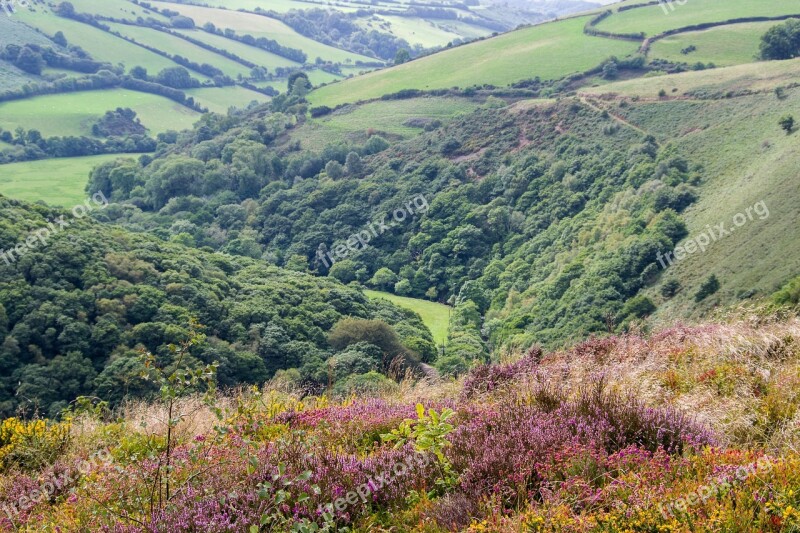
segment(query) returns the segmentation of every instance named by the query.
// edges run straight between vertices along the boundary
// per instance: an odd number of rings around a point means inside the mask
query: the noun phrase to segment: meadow
[[[622,57],[636,51],[636,43],[585,36],[582,31],[587,18],[575,18],[526,28],[507,33],[495,38],[451,49],[398,66],[318,89],[308,97],[314,105],[333,106],[376,98],[405,89],[431,90],[489,84],[499,86],[538,76],[544,80],[559,78],[571,73],[584,71],[596,66],[612,55]]]
[[[756,2],[749,0],[692,0],[681,5],[673,4],[674,10],[656,5],[633,9],[613,14],[602,21],[596,26],[599,30],[622,34],[626,34],[643,32],[649,37],[667,30],[708,22],[722,22],[728,20],[749,17],[773,17],[796,14],[800,15],[800,7],[797,3],[780,0],[760,0]]]
[[[0,103],[0,128],[13,131],[17,127],[39,130],[45,137],[52,136],[84,135],[91,136],[93,123],[107,111],[122,107],[129,107],[136,112],[143,125],[149,129],[151,134],[157,134],[171,129],[178,130],[189,128],[200,117],[199,113],[161,96],[122,89],[114,89],[39,96],[27,99]]]
[[[85,189],[91,170],[96,166],[119,157],[136,157],[127,153],[125,156],[111,154],[95,156],[52,159],[0,165],[0,194],[10,198],[34,202],[43,201],[53,206],[71,207],[82,203],[87,197]]]
[[[737,24],[715,27],[707,30],[682,33],[666,37],[657,41],[652,44],[649,55],[650,59],[662,59],[674,62],[685,62],[692,64],[697,62],[708,63],[713,63],[717,66],[728,66],[740,64],[752,63],[758,59],[761,36],[771,27],[780,23],[774,22],[758,22]],[[686,54],[680,52],[691,46],[696,46],[696,51]]]
[[[404,297],[384,292],[369,290],[364,290],[365,294],[372,299],[385,299],[399,306],[413,311],[419,314],[425,324],[431,332],[437,346],[445,345],[447,340],[449,329],[449,323],[451,308],[446,305],[430,301]]]
[[[417,135],[424,130],[409,126],[405,123],[410,119],[440,120],[444,122],[463,113],[468,113],[480,106],[477,102],[464,98],[441,98],[434,97],[369,103],[362,105],[343,108],[330,115],[316,119],[311,119],[292,136],[307,146],[322,146],[353,135],[364,136],[368,130],[407,138]]]

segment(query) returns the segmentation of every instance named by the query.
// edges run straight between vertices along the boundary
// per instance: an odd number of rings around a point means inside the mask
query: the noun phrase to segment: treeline
[[[59,136],[44,138],[38,130],[26,130],[19,128],[14,132],[0,130],[0,140],[13,146],[0,151],[0,164],[53,158],[86,156],[119,153],[135,153],[154,152],[157,146],[157,141],[142,133],[137,133],[117,135],[104,139],[100,139],[83,136]],[[110,134],[115,132],[98,130],[97,134]]]
[[[44,66],[65,69],[88,74],[93,74],[104,68],[109,69],[113,68],[110,64],[98,62],[85,57],[77,57],[59,52],[50,47],[45,47],[35,44],[18,45],[14,44],[9,44],[0,50],[0,58],[13,64],[24,71],[37,76],[41,75]]]

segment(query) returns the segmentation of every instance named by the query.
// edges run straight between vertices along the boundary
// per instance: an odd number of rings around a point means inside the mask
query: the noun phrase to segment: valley
[[[416,532],[792,532],[800,529],[800,250],[799,246],[800,4],[781,0],[724,0],[589,2],[578,0],[496,1],[140,0],[0,1],[0,531]]]

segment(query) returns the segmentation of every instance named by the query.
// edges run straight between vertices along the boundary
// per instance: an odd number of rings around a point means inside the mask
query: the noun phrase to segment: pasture
[[[85,189],[91,169],[102,163],[122,157],[137,157],[136,154],[111,154],[97,156],[51,159],[0,165],[0,193],[8,197],[31,202],[42,201],[55,206],[71,207],[81,203],[87,198]]]
[[[499,86],[538,76],[545,80],[561,78],[567,74],[584,71],[596,66],[612,55],[623,57],[637,50],[637,43],[592,37],[583,34],[583,27],[587,19],[582,17],[525,28],[482,41],[454,48],[401,65],[328,86],[315,91],[308,97],[314,105],[327,105],[333,107],[340,104],[372,99],[406,89],[428,90],[489,84]]]
[[[91,135],[91,127],[106,111],[122,107],[128,107],[136,111],[143,125],[149,129],[152,135],[172,129],[177,130],[189,128],[201,115],[197,112],[161,96],[122,89],[113,89],[40,96],[27,99],[0,103],[0,127],[7,130],[13,130],[18,127],[38,130],[45,136]]]

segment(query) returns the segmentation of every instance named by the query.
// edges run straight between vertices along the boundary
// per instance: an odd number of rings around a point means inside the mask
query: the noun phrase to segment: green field
[[[485,36],[491,33],[488,29],[471,26],[465,24],[457,28],[468,31],[461,33],[447,28],[444,24],[459,24],[454,21],[433,21],[415,17],[406,17],[387,15],[377,15],[378,21],[369,19],[361,21],[361,26],[370,29],[390,33],[411,43],[417,43],[427,48],[431,47],[444,46],[455,39],[465,37],[476,37]]]
[[[439,345],[446,343],[449,330],[449,321],[451,308],[449,306],[429,301],[399,296],[393,294],[369,290],[364,290],[365,294],[372,299],[376,299],[383,298],[401,307],[417,312],[433,335],[435,343]]]
[[[267,68],[271,71],[279,67],[300,67],[300,64],[288,59],[253,46],[246,45],[235,40],[226,38],[215,34],[211,34],[200,30],[179,30],[178,32],[191,38],[200,41],[217,48],[226,50],[246,60]]]
[[[225,74],[233,78],[239,75],[248,77],[251,69],[242,64],[180,38],[151,28],[121,24],[107,23],[111,28],[122,35],[144,44],[172,55],[179,55],[198,64],[206,63],[218,68]]]
[[[364,137],[369,129],[379,132],[404,137],[411,137],[422,132],[420,128],[409,127],[403,124],[409,119],[416,118],[438,119],[444,121],[475,110],[480,104],[465,98],[440,98],[433,97],[403,100],[374,102],[356,106],[349,106],[321,119],[311,119],[292,136],[306,146],[323,146],[353,135]]]
[[[171,129],[177,130],[189,128],[200,117],[199,113],[161,96],[122,89],[92,91],[40,96],[27,99],[0,103],[0,127],[7,130],[13,130],[19,126],[27,130],[38,129],[44,136],[91,135],[92,124],[107,111],[122,107],[129,107],[136,111],[143,125],[149,129],[152,135]]]
[[[149,9],[146,9],[127,0],[70,0],[78,13],[91,13],[91,14],[135,21],[137,17],[149,17],[166,22],[168,18]],[[54,5],[58,5],[57,1]]]
[[[6,16],[4,12],[0,12],[0,43],[0,47],[4,47],[9,44],[31,43],[46,46],[53,46],[52,42],[44,36],[35,31],[33,28],[22,23],[18,15],[10,16]],[[19,9],[17,13],[22,13],[25,9]]]
[[[33,202],[44,201],[52,205],[71,207],[83,202],[86,198],[85,188],[90,172],[95,166],[120,157],[136,157],[136,154],[112,155],[52,159],[0,165],[0,193],[11,198]]]
[[[293,29],[279,20],[249,13],[196,6],[154,1],[152,5],[177,11],[192,18],[196,24],[202,26],[207,22],[211,22],[221,29],[233,29],[240,35],[249,34],[255,37],[264,37],[275,40],[281,45],[303,50],[308,55],[309,61],[313,63],[316,57],[321,57],[326,60],[338,62],[375,61],[371,58],[349,52],[323,44],[301,35]]]
[[[163,69],[178,66],[175,62],[126,41],[94,27],[68,19],[58,17],[39,6],[36,13],[26,11],[19,15],[20,19],[48,35],[53,35],[58,31],[62,31],[70,44],[79,46],[92,56],[96,60],[110,63],[114,65],[123,64],[128,70],[134,66],[141,66],[147,69],[150,73],[154,74]],[[203,80],[207,78],[193,72],[194,77]]]
[[[260,93],[238,86],[233,87],[215,88],[206,88],[192,89],[184,91],[186,94],[194,97],[196,101],[213,112],[222,113],[226,113],[230,107],[237,107],[241,108],[245,107],[253,101],[264,102],[268,101],[269,97]]]
[[[761,36],[771,27],[778,22],[761,22],[737,24],[715,27],[707,30],[677,34],[657,41],[652,45],[649,56],[655,58],[678,62],[694,63],[699,62],[707,63],[711,62],[718,66],[727,66],[754,62],[759,54],[759,47]],[[688,54],[682,54],[681,50],[693,45],[698,49]]]
[[[772,17],[793,14],[800,14],[800,2],[784,0],[689,0],[682,5],[663,6],[657,5],[633,9],[611,15],[597,25],[598,29],[615,33],[636,33],[643,32],[648,36],[655,35],[667,30],[708,22],[718,22],[747,17]]]
[[[437,89],[488,84],[504,86],[517,81],[538,76],[544,79],[556,79],[568,74],[588,70],[613,55],[624,57],[637,49],[636,43],[585,36],[582,31],[587,18],[576,18],[530,27],[505,34],[495,38],[455,48],[398,66],[325,87],[314,91],[309,98],[314,105],[334,106],[345,103],[372,99],[404,89]]]

